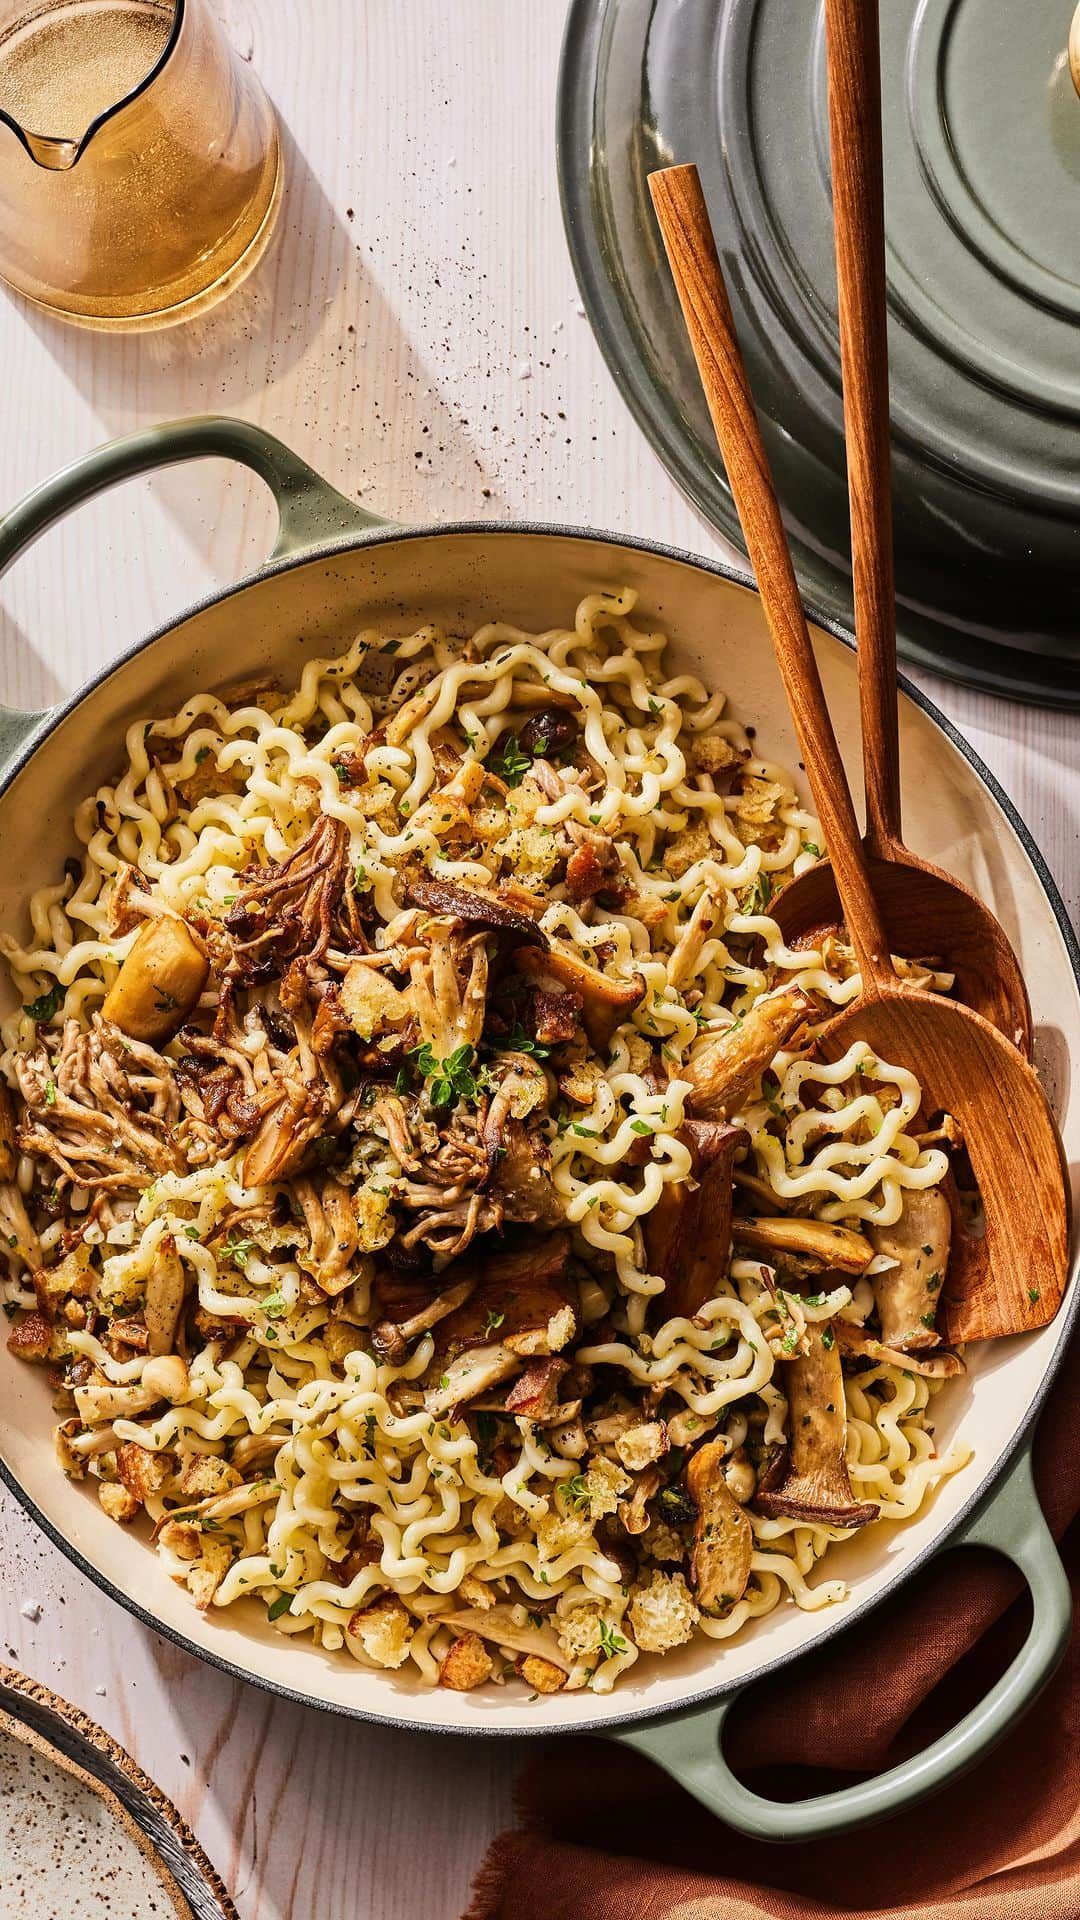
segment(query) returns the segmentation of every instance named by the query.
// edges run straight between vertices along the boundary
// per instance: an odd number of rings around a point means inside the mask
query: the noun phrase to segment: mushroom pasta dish
[[[817,1610],[845,1593],[826,1564],[830,1546],[871,1522],[909,1519],[967,1453],[935,1450],[931,1399],[962,1363],[935,1328],[964,1151],[951,1118],[924,1113],[913,1074],[856,1043],[837,1059],[818,1036],[860,983],[841,929],[789,950],[769,909],[774,891],[820,856],[819,834],[785,773],[696,677],[665,673],[665,636],[635,621],[631,592],[587,597],[565,631],[362,632],[342,657],[308,661],[294,690],[257,683],[130,726],[122,771],[76,811],[77,858],[31,898],[25,940],[2,937],[20,1005],[3,1024],[0,1179],[10,1350],[44,1370],[55,1399],[57,1460],[119,1525],[136,1524],[199,1609],[255,1603],[274,1631],[446,1688],[609,1689],[623,1671],[701,1635],[722,1642],[782,1603]],[[897,964],[925,987],[950,988],[929,957]]]

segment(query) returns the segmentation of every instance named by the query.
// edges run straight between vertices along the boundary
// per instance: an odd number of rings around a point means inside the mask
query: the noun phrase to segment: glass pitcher
[[[233,288],[258,260],[271,234],[281,193],[281,147],[274,113],[253,70],[233,52],[205,0],[0,0],[0,276],[38,305],[71,320],[100,329],[163,326],[201,311]]]

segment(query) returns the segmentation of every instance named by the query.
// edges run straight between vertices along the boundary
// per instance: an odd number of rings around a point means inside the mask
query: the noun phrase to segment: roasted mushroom
[[[964,1364],[958,1354],[940,1346],[931,1352],[909,1353],[886,1345],[866,1329],[837,1319],[832,1326],[842,1352],[854,1358],[863,1358],[876,1363],[890,1364],[925,1378],[949,1378],[964,1372]]]
[[[742,1597],[750,1575],[753,1546],[753,1533],[750,1519],[729,1488],[723,1469],[728,1450],[725,1440],[709,1441],[694,1452],[686,1468],[686,1482],[696,1509],[691,1581],[700,1611],[712,1614],[724,1613]]]
[[[939,1188],[907,1188],[904,1193],[900,1217],[892,1226],[871,1226],[868,1231],[876,1251],[896,1264],[873,1275],[873,1288],[883,1344],[909,1353],[939,1344],[934,1324],[940,1293],[948,1268],[952,1230],[951,1214],[947,1199]]]
[[[799,1027],[818,1012],[815,1001],[800,988],[792,984],[756,1002],[748,1011],[719,1032],[706,1034],[680,1073],[692,1086],[691,1102],[695,1115],[721,1120],[731,1117],[780,1049],[788,1045]]]
[[[581,995],[582,1019],[589,1040],[599,1053],[606,1055],[615,1032],[646,996],[646,983],[641,975],[635,974],[630,981],[613,980],[565,949],[553,946],[543,953],[524,947],[515,956],[515,965],[519,973],[550,994],[564,989]]]
[[[482,928],[497,934],[508,935],[541,948],[548,947],[547,937],[533,918],[509,905],[506,900],[487,890],[445,881],[429,875],[415,875],[406,881],[406,894],[410,901],[430,914],[458,920],[467,926]]]
[[[147,1281],[144,1317],[147,1334],[147,1350],[151,1356],[164,1356],[172,1352],[186,1291],[186,1273],[171,1237],[161,1242]]]
[[[785,1515],[805,1522],[857,1529],[878,1517],[879,1509],[875,1503],[855,1503],[846,1467],[846,1407],[840,1347],[832,1328],[809,1324],[806,1333],[809,1351],[784,1362],[783,1386],[788,1402],[788,1441],[759,1482],[755,1503],[759,1511],[769,1516]]]
[[[714,1293],[718,1281],[726,1274],[731,1244],[732,1198],[732,1170],[735,1153],[748,1137],[738,1128],[712,1121],[686,1120],[678,1136],[691,1152],[690,1179],[665,1183],[656,1206],[644,1217],[645,1248],[650,1270],[666,1282],[660,1305],[664,1315],[694,1316]]]
[[[464,1304],[475,1290],[479,1280],[479,1271],[473,1270],[439,1293],[422,1307],[399,1321],[388,1317],[376,1323],[372,1331],[372,1343],[383,1356],[397,1366],[406,1358],[409,1344]]]
[[[146,920],[103,1003],[102,1014],[131,1038],[156,1045],[171,1039],[196,1005],[208,978],[209,960],[200,942],[186,922],[170,916]]]
[[[760,1253],[797,1274],[834,1270],[853,1277],[861,1274],[874,1256],[874,1248],[862,1234],[834,1224],[797,1216],[762,1217],[736,1218],[732,1230],[735,1243]]]

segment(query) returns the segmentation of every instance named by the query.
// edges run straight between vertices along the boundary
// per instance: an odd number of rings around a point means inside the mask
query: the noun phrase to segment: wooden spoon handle
[[[892,518],[878,0],[825,0],[832,181],[856,635],[857,639],[868,847],[882,857],[902,838]]]
[[[849,931],[860,962],[864,992],[871,992],[874,981],[893,978],[887,945],[871,887],[856,817],[824,694],[744,366],[697,168],[683,165],[650,174],[650,192],[765,611],[818,816],[823,827]]]

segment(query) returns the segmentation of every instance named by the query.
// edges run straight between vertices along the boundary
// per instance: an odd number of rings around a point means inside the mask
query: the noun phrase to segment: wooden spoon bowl
[[[955,974],[954,996],[992,1024],[1028,1058],[1031,1050],[1031,1015],[1028,995],[1014,951],[993,913],[953,877],[896,845],[886,858],[866,851],[871,886],[892,953],[912,959],[932,960],[936,967]],[[787,884],[768,906],[788,945],[816,945],[828,932],[843,931],[844,914],[830,860],[825,858]]]
[[[1032,1329],[1052,1319],[1063,1299],[1068,1263],[1069,1201],[1062,1145],[1042,1087],[1021,1052],[982,1016],[958,1002],[904,986],[893,971],[887,937],[818,670],[696,168],[679,166],[650,175],[650,189],[765,611],[816,809],[831,855],[831,865],[861,977],[860,998],[825,1026],[820,1044],[834,1058],[859,1038],[889,1064],[907,1067],[922,1087],[925,1110],[951,1112],[961,1127],[983,1204],[985,1260],[959,1262],[960,1290],[951,1260],[943,1321],[952,1339],[975,1339]],[[922,882],[904,865],[895,871],[914,888]]]

